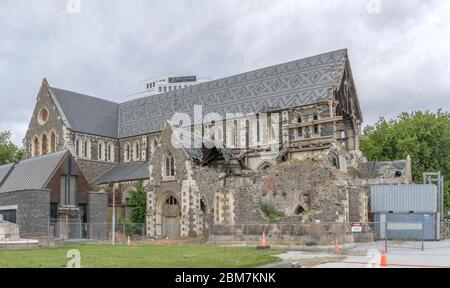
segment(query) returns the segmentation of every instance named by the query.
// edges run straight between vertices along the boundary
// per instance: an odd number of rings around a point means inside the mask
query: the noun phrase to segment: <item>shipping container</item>
[[[371,198],[370,205],[371,203],[370,211],[373,213],[421,213],[437,213],[438,209],[437,205],[438,201],[437,192],[437,187],[434,185],[429,184],[425,185],[371,185]]]

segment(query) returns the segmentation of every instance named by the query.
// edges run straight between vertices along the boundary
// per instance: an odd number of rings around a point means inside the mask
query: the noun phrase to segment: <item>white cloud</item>
[[[279,0],[167,1],[82,0],[81,14],[67,14],[66,1],[54,0],[31,1],[23,0],[3,0],[0,4],[0,74],[2,81],[0,94],[0,129],[14,129],[15,141],[19,143],[25,132],[42,78],[46,77],[52,85],[122,102],[125,96],[134,92],[137,81],[150,76],[168,73],[190,73],[217,78],[340,48],[349,48],[352,66],[366,122],[373,123],[379,116],[394,117],[402,110],[445,108],[450,111],[450,77],[449,58],[450,38],[446,36],[450,30],[450,3],[446,1],[399,0],[395,1],[381,0],[381,14],[368,13],[366,6],[369,0]]]

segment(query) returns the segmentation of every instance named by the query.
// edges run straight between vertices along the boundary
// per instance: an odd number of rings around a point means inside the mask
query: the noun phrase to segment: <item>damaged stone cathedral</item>
[[[200,236],[221,225],[270,222],[262,206],[268,205],[280,213],[279,221],[316,222],[368,222],[368,185],[411,183],[410,159],[395,162],[375,163],[366,161],[359,149],[363,118],[347,50],[339,50],[184,88],[119,104],[93,97],[53,87],[44,79],[37,97],[37,103],[23,143],[25,151],[24,158],[29,159],[64,151],[72,155],[78,170],[91,186],[81,185],[74,193],[91,193],[89,197],[77,197],[70,203],[63,203],[67,197],[51,197],[50,218],[59,218],[64,211],[61,207],[70,204],[75,208],[84,205],[79,217],[85,221],[91,220],[102,194],[108,203],[110,222],[112,202],[116,205],[118,222],[130,218],[132,212],[128,202],[136,184],[142,180],[147,190],[147,236],[156,238],[171,237]],[[202,110],[199,122],[194,113],[198,106]],[[181,122],[175,115],[186,115]],[[95,199],[96,207],[88,201]]]

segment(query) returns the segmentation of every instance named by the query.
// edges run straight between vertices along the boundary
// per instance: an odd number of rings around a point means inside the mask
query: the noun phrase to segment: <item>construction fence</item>
[[[355,246],[364,247],[364,242],[371,246],[378,245],[380,250],[385,249],[427,249],[427,242],[434,241],[433,247],[450,246],[450,241],[436,241],[450,238],[450,224],[448,220],[437,223],[433,220],[425,221],[423,219],[397,217],[395,222],[341,223],[300,223],[296,222],[274,223],[252,223],[211,225],[208,229],[208,243],[222,245],[236,245],[252,247],[257,246],[261,243],[264,237],[268,244],[274,247],[278,246],[284,249],[314,249],[318,247],[328,247],[332,249],[337,245],[344,250]],[[23,233],[17,234],[0,231],[0,248],[13,245],[15,247],[28,247],[53,245],[54,242],[69,243],[99,242],[125,244],[130,238],[133,242],[148,240],[145,224],[127,223],[84,223],[77,221],[51,220],[49,227],[48,235]]]
[[[433,220],[399,217],[399,221],[391,222],[347,223],[254,223],[214,225],[211,229],[209,237],[209,243],[227,245],[259,246],[263,239],[271,246],[287,249],[311,249],[328,246],[331,250],[337,245],[342,249],[354,247],[355,244],[368,243],[380,245],[380,250],[395,249],[425,249],[427,241],[435,241],[449,237],[449,221],[437,222]]]
[[[80,221],[69,220],[71,221],[57,220],[51,220],[49,227],[49,237],[54,239],[74,242],[78,241],[82,242],[95,241],[112,241],[114,237],[115,242],[126,242],[129,238],[134,241],[141,241],[146,239],[146,225],[141,223],[115,223],[115,225],[112,223],[83,223]]]

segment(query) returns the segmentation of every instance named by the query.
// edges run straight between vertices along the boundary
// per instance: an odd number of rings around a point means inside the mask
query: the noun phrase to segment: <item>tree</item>
[[[364,130],[364,135],[368,139],[361,141],[361,150],[368,159],[372,161],[391,161],[401,159],[405,159],[407,155],[410,155],[412,160],[412,171],[413,181],[417,183],[422,183],[422,172],[432,172],[441,171],[446,179],[445,200],[448,209],[450,206],[450,201],[448,185],[450,182],[450,113],[439,110],[435,113],[428,111],[423,112],[417,111],[410,114],[406,113],[401,113],[397,119],[388,121],[381,117],[374,126],[367,126]]]
[[[15,163],[19,162],[22,157],[22,150],[12,143],[10,139],[11,137],[11,133],[10,131],[6,131],[4,132],[0,132],[0,165],[11,163]]]
[[[129,201],[129,204],[133,212],[132,221],[132,222],[141,224],[146,222],[146,190],[142,181],[141,181],[135,186],[135,190],[131,192],[131,197]]]

